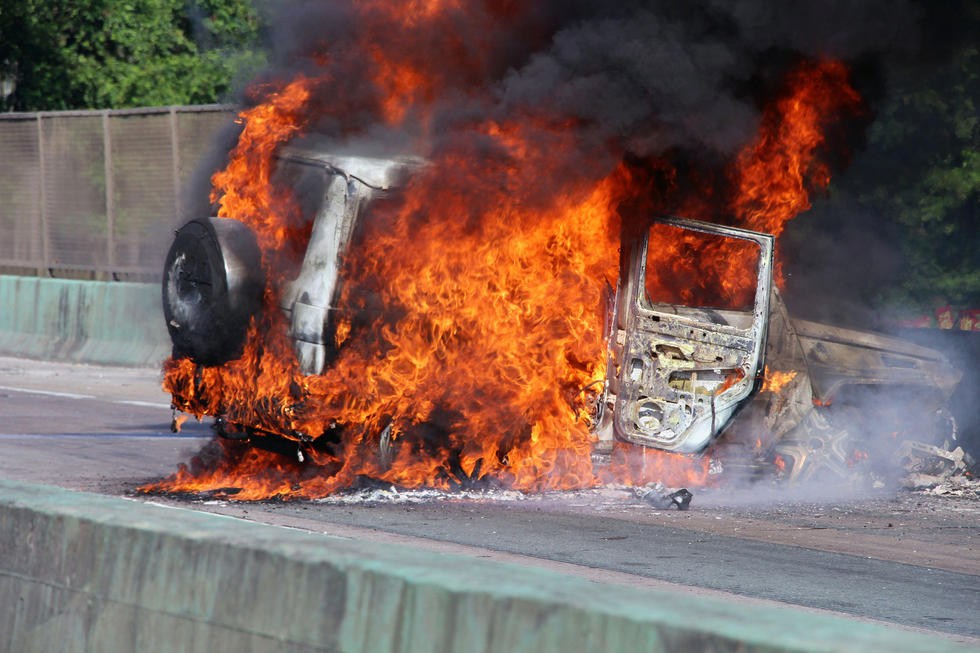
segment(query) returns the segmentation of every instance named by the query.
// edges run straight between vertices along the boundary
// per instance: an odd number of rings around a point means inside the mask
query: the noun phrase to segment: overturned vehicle
[[[713,453],[727,468],[744,466],[751,473],[773,472],[790,482],[819,477],[850,478],[879,439],[939,441],[956,430],[945,406],[960,377],[939,352],[894,338],[791,318],[773,280],[773,236],[674,216],[653,219],[648,230],[622,235],[618,286],[610,292],[605,319],[606,379],[593,401],[594,459],[602,461],[618,442],[684,454]],[[301,373],[318,375],[329,365],[342,279],[342,258],[370,205],[397,191],[402,179],[426,162],[416,159],[333,155],[317,150],[285,147],[277,157],[285,179],[319,178],[321,189],[301,267],[278,295]],[[179,229],[164,264],[163,305],[175,359],[187,358],[202,366],[219,365],[239,355],[250,318],[260,310],[264,285],[256,237],[246,225],[231,218],[194,219]],[[714,292],[697,276],[700,263],[710,268],[713,253],[735,247],[745,266],[736,292]],[[219,427],[304,443],[309,436],[252,424],[227,424],[217,415]],[[664,242],[685,243],[689,276],[677,275],[676,261],[659,246]],[[914,400],[914,418],[896,409]],[[175,408],[188,403],[175,393]],[[379,448],[391,445],[381,432]]]

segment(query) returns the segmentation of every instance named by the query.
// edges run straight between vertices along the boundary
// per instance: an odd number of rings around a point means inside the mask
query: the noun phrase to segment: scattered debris
[[[950,451],[937,446],[915,441],[905,441],[898,448],[896,455],[907,471],[939,475],[945,475],[962,472],[973,462],[960,446]]]
[[[232,497],[238,494],[242,491],[242,488],[236,487],[223,487],[210,490],[203,490],[195,492],[195,497],[202,500],[221,499]],[[179,496],[181,493],[175,493],[174,496]]]
[[[683,488],[669,495],[672,502],[676,505],[678,510],[684,511],[689,509],[690,503],[693,497],[692,493],[686,489]]]
[[[668,509],[674,507],[681,511],[688,511],[693,495],[691,492],[684,488],[672,491],[660,483],[656,483],[634,489],[636,496],[653,506],[662,509]]]
[[[937,484],[922,488],[923,493],[938,496],[958,497],[969,499],[980,499],[980,479],[971,478],[965,474],[952,477]]]
[[[905,441],[896,452],[896,459],[907,472],[902,484],[908,489],[922,491],[929,494],[944,496],[956,496],[974,498],[980,497],[980,480],[971,477],[970,471],[974,463],[973,459],[958,446],[952,450],[915,441]]]

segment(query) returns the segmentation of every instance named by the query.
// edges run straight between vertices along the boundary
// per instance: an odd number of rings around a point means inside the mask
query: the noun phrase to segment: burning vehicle
[[[938,352],[893,338],[790,318],[774,279],[774,237],[770,234],[679,217],[656,216],[639,229],[622,229],[618,248],[618,277],[606,287],[602,339],[604,360],[594,366],[591,380],[569,402],[588,424],[589,457],[600,466],[613,464],[619,451],[633,449],[667,452],[698,460],[713,458],[727,467],[775,473],[792,482],[815,478],[851,478],[877,431],[899,432],[932,441],[956,427],[943,409],[960,376]],[[170,384],[175,409],[214,416],[220,434],[332,466],[333,473],[347,465],[342,433],[349,425],[333,419],[304,420],[302,416],[317,399],[316,382],[335,365],[352,331],[367,328],[364,315],[385,307],[345,304],[345,259],[378,208],[398,198],[403,185],[430,165],[420,158],[338,155],[321,148],[290,145],[278,150],[272,175],[282,183],[314,188],[315,205],[301,225],[305,247],[299,265],[277,279],[267,279],[257,235],[247,224],[229,217],[192,220],[179,229],[165,261],[162,304],[174,349],[174,364],[185,374]],[[209,376],[231,361],[264,355],[245,345],[263,319],[281,332],[279,357],[296,361],[277,402],[255,394],[208,403]],[[397,458],[423,454],[433,435],[415,432],[392,415],[377,415],[359,444],[376,455],[360,472],[384,476]],[[915,397],[920,423],[894,425],[887,415],[886,396]],[[457,475],[478,478],[485,462],[466,463],[466,446],[456,445]],[[737,270],[711,273],[719,257],[737,260]],[[275,374],[254,361],[250,374]],[[394,395],[409,389],[387,386]]]
[[[958,377],[940,354],[899,340],[793,319],[779,294],[784,274],[773,243],[846,166],[874,118],[875,79],[874,53],[889,44],[888,34],[851,27],[880,22],[881,10],[853,3],[801,13],[798,5],[701,3],[372,2],[285,4],[278,12],[271,65],[245,89],[234,142],[221,143],[208,167],[212,219],[202,210],[178,231],[164,265],[163,304],[175,355],[164,363],[163,384],[180,416],[212,417],[221,438],[149,491],[223,493],[233,487],[235,499],[316,498],[367,484],[412,488],[502,487],[525,492],[589,488],[601,485],[695,487],[759,472],[790,481],[858,476],[906,439],[937,443],[954,428],[942,409]]]

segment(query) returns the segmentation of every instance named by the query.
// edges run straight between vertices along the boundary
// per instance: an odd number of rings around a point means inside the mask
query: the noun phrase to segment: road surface
[[[683,592],[735,594],[747,601],[777,601],[943,633],[980,644],[980,616],[980,501],[890,491],[864,498],[842,497],[823,501],[755,491],[696,490],[690,511],[661,510],[642,501],[628,487],[529,495],[500,491],[448,495],[431,491],[404,492],[383,488],[314,501],[250,503],[154,496],[150,500],[352,538],[366,538],[549,567],[601,581],[629,585],[671,587]],[[177,436],[170,432],[171,412],[156,371],[66,365],[0,358],[0,477],[110,494],[132,494],[140,484],[168,475],[209,441],[209,425],[188,422]]]

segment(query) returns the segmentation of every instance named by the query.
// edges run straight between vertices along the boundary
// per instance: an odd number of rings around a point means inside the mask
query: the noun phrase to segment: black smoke
[[[439,97],[425,99],[435,112],[435,137],[450,133],[480,119],[504,119],[516,115],[543,116],[576,129],[589,158],[601,151],[608,154],[605,165],[627,153],[652,157],[672,148],[727,155],[736,151],[754,134],[760,106],[785,70],[801,59],[840,58],[855,62],[908,56],[919,40],[917,25],[923,13],[915,2],[796,1],[792,2],[602,2],[586,0],[528,3],[488,0],[461,3],[459,7],[407,26],[394,19],[403,3],[355,3],[319,2],[284,3],[271,18],[272,65],[264,77],[271,81],[300,73],[327,76],[318,131],[338,139],[380,134],[379,91],[371,82],[372,59],[365,51],[365,43],[424,68],[439,78]],[[249,99],[262,101],[261,89]]]

